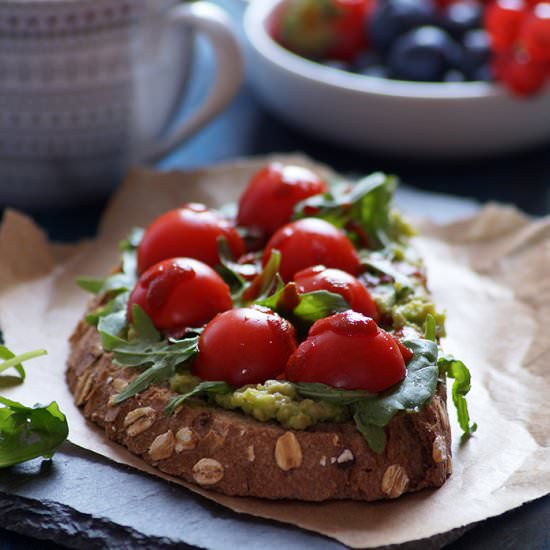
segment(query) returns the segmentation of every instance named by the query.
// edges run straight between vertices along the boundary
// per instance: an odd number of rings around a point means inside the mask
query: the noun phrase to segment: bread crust
[[[252,496],[271,499],[295,499],[311,501],[334,499],[375,500],[392,498],[428,487],[440,487],[451,473],[451,435],[446,406],[446,392],[444,384],[440,383],[431,403],[417,414],[397,414],[387,427],[387,446],[382,454],[374,453],[352,423],[337,424],[322,423],[303,431],[285,429],[277,423],[262,423],[243,414],[207,405],[184,404],[171,417],[164,415],[164,408],[175,394],[168,387],[154,386],[118,405],[112,404],[112,399],[136,374],[135,370],[114,366],[111,355],[103,351],[96,328],[81,320],[70,339],[70,353],[67,370],[67,381],[76,403],[90,420],[103,428],[108,438],[121,444],[149,464],[168,474],[227,495]]]

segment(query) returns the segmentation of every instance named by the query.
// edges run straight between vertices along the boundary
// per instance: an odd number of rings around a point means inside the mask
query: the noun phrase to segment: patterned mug
[[[0,0],[0,206],[45,207],[70,203],[105,194],[132,163],[152,162],[183,142],[225,108],[240,86],[243,73],[242,57],[228,17],[218,6],[204,2],[183,4],[175,0]],[[217,60],[217,73],[210,93],[199,108],[181,123],[170,124],[187,88],[193,56],[196,31],[205,34],[212,44]]]

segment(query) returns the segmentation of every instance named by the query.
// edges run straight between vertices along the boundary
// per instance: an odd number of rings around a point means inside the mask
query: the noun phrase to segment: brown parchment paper
[[[550,492],[550,369],[548,357],[550,335],[550,218],[533,222],[508,207],[489,206],[470,219],[441,227],[425,221],[417,244],[427,263],[430,285],[437,303],[448,310],[448,337],[444,343],[445,350],[465,360],[472,371],[471,414],[479,425],[477,434],[462,446],[452,408],[454,473],[442,489],[411,494],[394,501],[378,503],[334,502],[315,504],[226,497],[175,481],[233,510],[286,522],[332,537],[352,547],[375,547],[427,538],[494,516]],[[148,224],[157,214],[188,201],[201,201],[215,206],[236,198],[252,172],[265,162],[265,158],[187,173],[156,174],[145,170],[133,171],[111,202],[103,218],[98,239],[73,246],[58,246],[48,243],[43,233],[22,215],[8,210],[0,230],[0,321],[7,343],[18,352],[45,346],[50,354],[27,365],[28,377],[24,385],[0,389],[5,396],[30,404],[56,399],[70,421],[70,441],[113,460],[170,480],[117,445],[106,440],[99,429],[86,422],[74,404],[63,380],[68,336],[85,308],[88,296],[76,287],[73,279],[80,274],[104,276],[118,260],[117,241],[125,236],[132,226]],[[296,163],[309,164],[304,158],[293,158]]]

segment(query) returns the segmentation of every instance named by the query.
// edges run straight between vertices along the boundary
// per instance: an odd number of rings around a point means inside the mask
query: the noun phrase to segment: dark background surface
[[[206,165],[237,157],[275,152],[301,151],[332,166],[341,172],[362,173],[380,169],[398,174],[408,184],[422,189],[474,198],[484,202],[489,200],[510,203],[533,215],[547,214],[550,209],[550,145],[522,153],[472,162],[466,160],[450,163],[439,162],[436,158],[431,162],[414,162],[391,158],[374,157],[364,153],[352,152],[324,143],[290,128],[262,109],[246,85],[228,110],[198,135],[160,164],[162,168],[187,168]],[[488,521],[474,529],[449,546],[449,550],[476,549],[523,549],[550,550],[550,497],[545,497],[520,509]],[[107,198],[105,197],[95,202],[70,209],[29,212],[47,231],[52,239],[67,241],[94,235],[98,220]],[[190,91],[186,107],[182,109],[181,116],[196,106],[204,94],[213,64],[209,49],[201,43],[197,64],[198,70]],[[56,545],[0,529],[0,549],[50,549]],[[219,0],[237,19],[242,9],[238,0]],[[0,519],[0,525],[29,534],[29,530],[5,516]],[[329,547],[332,543],[312,539],[305,538],[302,547]],[[48,538],[56,531],[49,527],[31,532],[35,536]],[[265,540],[265,548],[281,547],[281,541]],[[76,539],[56,539],[74,547]],[[69,461],[77,461],[73,452],[67,455]],[[4,493],[0,493],[0,505],[7,497]],[[127,547],[132,547],[130,536]],[[272,522],[259,522],[269,526]],[[295,539],[301,539],[298,531]],[[92,481],[84,479],[85,484]]]

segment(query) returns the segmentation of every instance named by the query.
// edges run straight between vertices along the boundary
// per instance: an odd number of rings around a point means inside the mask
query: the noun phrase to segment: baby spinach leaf
[[[224,394],[229,393],[235,389],[225,382],[217,381],[205,381],[200,383],[188,393],[173,398],[165,410],[167,415],[172,415],[176,409],[188,399],[194,396],[197,396],[203,394]]]
[[[453,403],[457,411],[457,417],[464,436],[468,437],[477,430],[477,423],[470,424],[470,419],[466,397],[471,388],[471,376],[469,370],[463,362],[449,355],[445,355],[438,358],[438,368],[445,373],[447,377],[454,379],[452,390],[452,397]]]
[[[407,375],[405,379],[392,389],[381,394],[372,399],[365,399],[354,403],[354,420],[359,430],[365,437],[370,447],[377,453],[383,452],[385,445],[385,438],[380,430],[385,427],[399,411],[417,412],[432,398],[436,390],[438,373],[437,358],[437,345],[433,342],[419,339],[405,342],[406,346],[413,351],[413,356],[407,365]]]
[[[55,401],[46,406],[36,405],[31,408],[5,398],[0,398],[0,421],[0,468],[6,467],[38,457],[51,458],[56,450],[66,439],[68,435],[68,425],[65,417]]]
[[[390,205],[397,183],[396,178],[378,172],[370,175],[360,180],[355,184],[343,183],[333,185],[331,191],[322,195],[313,196],[300,203],[295,207],[294,219],[313,216],[321,218],[341,228],[357,225],[368,238],[369,248],[382,248],[390,243],[393,235],[392,220],[390,214]]]

